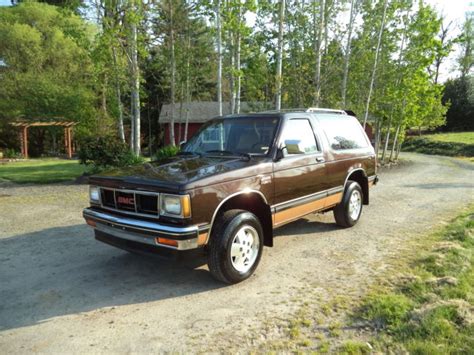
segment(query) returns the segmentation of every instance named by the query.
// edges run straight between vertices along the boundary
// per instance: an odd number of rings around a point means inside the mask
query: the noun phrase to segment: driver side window
[[[310,154],[318,152],[318,148],[312,128],[308,119],[292,119],[287,122],[282,134],[281,142],[285,149],[283,150],[284,156],[290,156],[302,154]]]

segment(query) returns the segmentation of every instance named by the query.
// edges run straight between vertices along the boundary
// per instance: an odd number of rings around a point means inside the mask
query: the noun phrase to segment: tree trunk
[[[370,106],[370,102],[374,84],[377,66],[378,62],[378,58],[380,50],[385,23],[386,12],[388,5],[388,0],[384,0],[384,4],[382,20],[378,36],[378,40],[376,49],[374,62],[369,89],[367,100],[363,126],[365,130],[368,117],[369,108]]]
[[[121,98],[121,93],[120,82],[118,74],[117,58],[116,49],[115,47],[112,47],[113,61],[115,76],[115,84],[118,114],[118,125],[119,137],[122,142],[125,142],[125,137],[123,121],[123,108]]]
[[[132,88],[131,93],[133,125],[133,150],[136,156],[140,156],[140,98],[139,94],[140,86],[139,74],[138,59],[137,36],[137,24],[133,18],[131,28],[132,35],[131,44],[131,52],[132,80]],[[137,6],[135,2],[133,4],[134,11],[137,12]]]
[[[397,126],[397,128],[393,139],[394,139],[390,155],[389,160],[389,162],[393,161],[394,153],[395,152],[398,141],[398,136],[400,131],[401,125],[401,121]]]
[[[325,0],[320,0],[320,16],[318,24],[320,29],[317,29],[317,24],[316,20],[315,9],[312,10],[314,11],[313,15],[315,30],[315,39],[317,38],[317,41],[315,44],[316,66],[315,71],[315,88],[314,103],[317,108],[320,104],[321,86],[321,70],[322,52],[321,54],[323,37],[325,17]],[[316,31],[318,36],[316,38]]]
[[[344,59],[344,66],[342,86],[342,108],[346,108],[346,102],[347,84],[350,60],[351,50],[352,32],[355,14],[355,0],[351,0],[350,17],[348,27],[348,36],[346,45],[346,49]]]
[[[189,115],[190,97],[191,96],[190,89],[190,57],[188,54],[187,58],[186,67],[186,87],[185,91],[186,91],[185,95],[186,99],[186,116],[185,121],[184,138],[184,142],[187,142],[188,134]],[[188,49],[188,53],[192,52],[191,51],[191,37],[189,31],[189,27],[188,30],[188,34],[187,32],[188,40],[188,44],[187,42]]]
[[[378,160],[378,156],[380,144],[381,138],[380,140],[381,134],[382,119],[377,119],[375,123],[376,128],[375,131],[375,151],[376,157]]]
[[[237,73],[236,92],[236,97],[235,110],[238,115],[240,113],[241,103],[241,46],[241,28],[242,6],[240,0],[239,2],[238,25],[237,37],[236,40],[236,69]]]
[[[282,83],[282,71],[283,49],[283,38],[285,11],[285,0],[280,0],[280,7],[278,33],[278,46],[277,57],[276,80],[276,90],[275,109],[280,111],[281,107]]]
[[[216,8],[215,10],[216,14],[217,40],[218,63],[217,82],[217,89],[218,109],[218,113],[221,117],[223,113],[222,106],[222,52],[221,48],[222,44],[221,23],[220,13],[221,9],[221,0],[216,0]]]
[[[398,161],[399,154],[401,150],[402,142],[399,141],[398,144],[396,153],[395,158],[396,161]]]
[[[170,21],[169,36],[170,34],[170,50],[171,80],[170,87],[171,105],[170,109],[171,117],[169,125],[170,125],[169,134],[170,143],[173,147],[176,145],[175,138],[175,132],[174,128],[175,124],[175,92],[176,70],[175,56],[174,39],[174,33],[173,12],[172,1],[168,0],[169,7]]]
[[[183,112],[183,98],[184,94],[183,91],[183,86],[181,86],[181,91],[179,109],[179,117],[178,130],[179,128],[178,137],[178,144],[180,144],[182,140],[182,130]]]
[[[381,161],[383,166],[385,163],[385,158],[389,143],[391,126],[392,116],[391,114],[387,125],[387,130],[384,147],[382,154]]]
[[[234,77],[235,62],[236,56],[234,52],[234,33],[231,32],[229,36],[230,38],[230,46],[229,50],[230,54],[230,66],[231,68],[229,78],[230,91],[231,95],[230,104],[230,113],[233,114],[235,113],[236,105],[236,87]]]

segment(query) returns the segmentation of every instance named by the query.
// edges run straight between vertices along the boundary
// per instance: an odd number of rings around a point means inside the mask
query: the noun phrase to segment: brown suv
[[[199,249],[206,254],[210,271],[215,278],[228,283],[237,283],[247,278],[255,271],[262,255],[263,246],[273,246],[273,229],[311,213],[333,210],[336,223],[344,227],[354,226],[360,217],[363,204],[369,204],[369,187],[377,182],[375,154],[367,136],[356,118],[343,111],[326,109],[309,109],[226,116],[213,119],[206,123],[182,148],[178,156],[90,177],[90,206],[82,212],[88,224],[94,227],[96,239],[130,251],[158,253]]]

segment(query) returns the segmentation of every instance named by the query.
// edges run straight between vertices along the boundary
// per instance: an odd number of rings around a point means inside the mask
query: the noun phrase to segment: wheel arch
[[[211,221],[209,233],[209,239],[211,236],[216,220],[225,212],[232,209],[241,209],[253,213],[260,220],[264,234],[264,246],[273,247],[273,230],[271,210],[269,205],[264,195],[260,191],[254,190],[244,190],[231,195],[222,200],[215,210]]]
[[[358,182],[362,189],[363,195],[363,204],[368,206],[369,202],[369,192],[368,179],[365,170],[361,168],[355,168],[357,169],[350,170],[345,180],[344,187],[344,191],[346,187],[349,180]]]

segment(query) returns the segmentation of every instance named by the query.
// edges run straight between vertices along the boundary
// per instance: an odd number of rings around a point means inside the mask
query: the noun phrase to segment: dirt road
[[[449,158],[406,154],[403,158],[411,161],[404,166],[380,172],[381,181],[371,192],[371,206],[365,206],[360,224],[351,229],[338,229],[331,214],[311,216],[278,229],[274,247],[265,249],[263,258],[255,276],[238,285],[226,286],[212,280],[205,266],[193,269],[178,263],[135,256],[95,241],[91,229],[82,222],[81,209],[87,205],[87,187],[78,185],[0,186],[0,348],[3,353],[56,352],[80,353],[89,352],[129,352],[249,350],[280,334],[267,323],[289,316],[303,300],[316,295],[321,304],[338,296],[355,297],[363,294],[372,281],[386,269],[387,261],[397,257],[403,251],[406,241],[418,233],[424,233],[454,215],[459,208],[474,201],[474,165]]]

